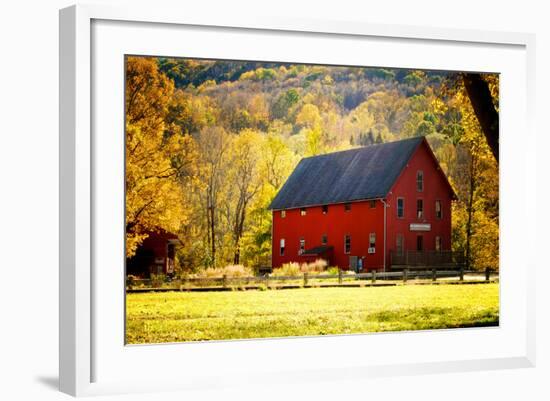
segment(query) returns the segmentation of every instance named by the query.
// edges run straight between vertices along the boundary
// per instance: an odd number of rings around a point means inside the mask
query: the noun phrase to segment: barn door
[[[168,243],[167,248],[167,260],[166,273],[168,274],[172,274],[174,273],[175,265],[175,245],[172,243]]]
[[[358,257],[356,256],[349,256],[349,269],[355,271],[356,273],[357,269],[358,261]]]
[[[417,251],[423,251],[423,237],[422,235],[418,235],[417,238]]]

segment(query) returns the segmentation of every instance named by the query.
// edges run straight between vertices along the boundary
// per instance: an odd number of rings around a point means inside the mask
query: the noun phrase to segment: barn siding
[[[328,245],[333,246],[333,259],[329,264],[347,269],[349,265],[349,256],[365,256],[364,267],[381,269],[383,257],[383,210],[381,202],[377,199],[375,208],[371,210],[369,202],[353,202],[350,211],[345,211],[344,204],[329,205],[327,214],[323,214],[321,206],[307,208],[306,216],[300,216],[300,209],[286,210],[286,218],[281,218],[280,211],[273,211],[273,267],[280,267],[283,263],[294,262],[305,262],[307,258],[298,255],[299,247],[299,240],[302,236],[306,241],[306,250],[321,245],[322,234],[328,234]],[[372,231],[376,233],[376,253],[368,255],[367,250],[369,243],[369,235]],[[351,251],[349,255],[344,253],[344,237],[347,233],[351,235]],[[278,246],[282,237],[286,243],[285,256],[280,256]]]

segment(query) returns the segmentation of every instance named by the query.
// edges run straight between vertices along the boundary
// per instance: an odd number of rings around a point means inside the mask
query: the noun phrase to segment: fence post
[[[341,284],[342,284],[342,275],[343,277],[342,271],[340,268],[338,271],[338,283]]]
[[[490,269],[488,266],[485,270],[485,275],[486,281],[489,281],[490,279]]]
[[[406,283],[408,278],[408,268],[404,268],[403,271],[403,282]]]
[[[434,267],[432,270],[432,281],[436,281],[437,277],[437,271]]]
[[[373,285],[376,281],[376,270],[374,270],[371,272],[372,276],[372,283]]]
[[[265,284],[266,288],[269,287],[269,274],[267,273],[266,272],[264,276],[265,280]],[[283,283],[284,285],[284,282]]]
[[[304,272],[304,276],[303,280],[304,282],[304,286],[307,286],[308,282],[308,273],[306,272]]]
[[[459,273],[460,281],[463,281],[464,279],[464,270],[461,266]]]
[[[227,285],[227,276],[225,273],[222,278],[222,286],[225,288]]]

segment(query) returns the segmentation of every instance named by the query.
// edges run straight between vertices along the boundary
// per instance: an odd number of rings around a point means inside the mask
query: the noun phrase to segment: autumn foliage
[[[301,158],[344,149],[417,136],[426,136],[459,197],[453,208],[453,249],[464,250],[474,268],[498,267],[498,166],[488,146],[459,74],[401,69],[314,66],[289,64],[138,57],[126,57],[126,255],[131,259],[139,245],[153,231],[164,230],[177,234],[183,243],[177,254],[177,269],[194,272],[231,265],[254,267],[269,265],[271,248],[271,216],[267,207]],[[482,78],[487,81],[498,112],[498,75],[485,74]]]

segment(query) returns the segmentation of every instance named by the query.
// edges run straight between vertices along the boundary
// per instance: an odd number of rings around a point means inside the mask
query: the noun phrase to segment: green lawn
[[[392,287],[336,288],[318,288],[260,291],[197,292],[127,293],[127,343],[131,344],[292,336],[339,334],[499,325],[499,284],[477,284],[473,285],[401,285]]]

